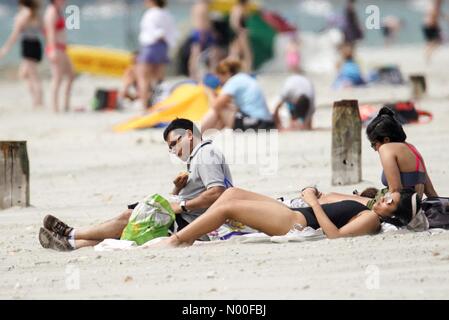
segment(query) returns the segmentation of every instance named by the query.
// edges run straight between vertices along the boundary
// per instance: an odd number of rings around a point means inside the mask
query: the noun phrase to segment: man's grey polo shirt
[[[192,152],[187,162],[187,167],[189,174],[188,180],[186,185],[180,192],[178,197],[182,200],[189,200],[195,198],[208,189],[213,187],[220,186],[226,188],[232,186],[232,176],[228,164],[226,163],[224,155],[217,149],[213,145],[211,140],[206,140],[199,143]],[[190,223],[205,211],[207,209],[199,209],[186,213],[182,213],[182,218]]]

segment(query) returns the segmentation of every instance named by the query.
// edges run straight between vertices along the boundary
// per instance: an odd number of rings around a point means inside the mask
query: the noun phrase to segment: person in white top
[[[166,0],[145,0],[145,5],[148,8],[141,19],[139,39],[140,47],[139,54],[137,58],[137,79],[139,95],[144,109],[148,108],[148,103],[152,89],[157,83],[163,81],[165,73],[165,64],[169,63],[168,53],[169,49],[175,45],[177,36],[176,26],[172,16],[165,8],[166,4]]]
[[[315,94],[313,85],[309,79],[299,74],[293,74],[287,78],[283,85],[278,103],[277,103],[273,117],[278,130],[312,130],[312,118],[315,111]],[[290,112],[290,125],[286,128],[282,127],[279,115],[279,111],[284,104],[287,106]]]

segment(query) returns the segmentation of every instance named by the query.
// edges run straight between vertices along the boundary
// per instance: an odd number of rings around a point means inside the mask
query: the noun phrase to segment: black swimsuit
[[[357,215],[361,212],[369,209],[369,208],[356,201],[350,200],[345,200],[343,201],[327,204],[322,205],[323,210],[331,221],[334,223],[337,228],[340,228],[347,224],[353,217]],[[301,212],[304,216],[307,222],[307,226],[317,229],[320,227],[313,211],[312,207],[306,207],[304,208],[292,208],[292,210]]]

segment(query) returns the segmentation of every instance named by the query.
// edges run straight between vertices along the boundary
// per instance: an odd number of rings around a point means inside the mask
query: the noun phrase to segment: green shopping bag
[[[127,240],[134,241],[139,245],[141,245],[148,241],[158,237],[167,236],[169,228],[175,219],[175,214],[167,200],[158,194],[153,194],[155,195],[148,196],[135,207],[131,215],[128,223],[121,235],[121,240]]]

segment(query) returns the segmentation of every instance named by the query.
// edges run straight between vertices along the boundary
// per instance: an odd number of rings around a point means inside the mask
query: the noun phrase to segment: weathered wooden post
[[[332,185],[346,185],[359,183],[362,179],[361,164],[361,122],[357,100],[342,100],[334,102],[332,120]]]
[[[416,100],[420,99],[425,93],[427,88],[425,76],[418,74],[414,74],[409,77],[411,84],[412,98]]]
[[[29,206],[30,200],[29,175],[29,164],[27,150],[26,141],[0,141],[0,209],[5,209],[14,206],[20,206],[22,207]]]

